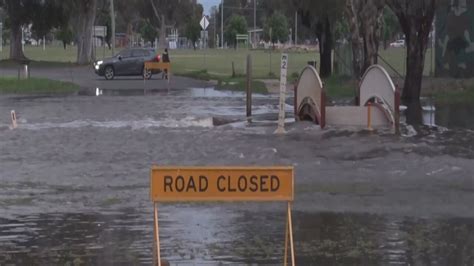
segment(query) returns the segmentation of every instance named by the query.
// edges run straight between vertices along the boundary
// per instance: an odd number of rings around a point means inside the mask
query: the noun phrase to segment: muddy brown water
[[[254,98],[255,121],[250,126],[241,118],[245,113],[244,94],[206,89],[176,91],[158,90],[149,94],[132,91],[125,94],[104,91],[98,96],[0,96],[0,265],[119,265],[152,264],[152,207],[148,197],[149,168],[152,164],[169,165],[294,165],[296,173],[295,188],[296,195],[293,217],[297,264],[305,265],[474,265],[474,137],[471,107],[435,105],[435,111],[426,116],[427,126],[404,126],[400,137],[385,131],[372,133],[362,129],[344,128],[321,130],[313,124],[288,122],[286,136],[275,136],[278,98],[270,95],[259,95]],[[176,265],[256,264],[279,265],[283,256],[285,203],[256,204],[252,203],[216,204],[164,204],[160,206],[160,224],[163,256]],[[19,128],[9,130],[9,113],[13,108],[17,112]],[[291,114],[292,106],[287,104],[287,114]]]

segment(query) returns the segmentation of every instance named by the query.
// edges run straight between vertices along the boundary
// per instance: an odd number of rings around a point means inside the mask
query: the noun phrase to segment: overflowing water
[[[0,97],[0,264],[38,265],[91,264],[110,265],[151,264],[153,251],[152,205],[148,197],[149,168],[153,165],[289,165],[296,167],[293,223],[297,263],[303,265],[474,265],[474,165],[474,133],[471,107],[430,104],[424,110],[425,126],[404,125],[400,136],[385,131],[371,132],[362,129],[330,128],[323,130],[310,123],[295,123],[292,114],[291,97],[287,102],[287,135],[274,136],[278,114],[278,97],[271,95],[255,95],[253,103],[253,116],[250,124],[245,117],[245,95],[241,92],[228,92],[209,89],[171,90],[125,90],[119,91],[94,89],[77,95],[58,97],[54,96]],[[163,257],[178,265],[252,264],[282,264],[284,247],[285,205],[280,203],[198,204],[160,204],[160,231]],[[15,110],[18,117],[18,129],[10,130],[10,110]]]

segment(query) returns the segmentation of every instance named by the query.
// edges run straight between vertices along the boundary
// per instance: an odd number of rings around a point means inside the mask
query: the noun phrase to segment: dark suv
[[[117,76],[133,76],[142,75],[146,79],[150,79],[153,74],[160,73],[160,70],[148,70],[145,74],[144,67],[144,63],[149,61],[156,62],[160,62],[160,56],[155,54],[155,51],[152,49],[138,48],[132,48],[130,49],[126,49],[120,52],[115,56],[94,62],[94,69],[96,74],[100,76],[104,76],[106,80],[110,80]]]

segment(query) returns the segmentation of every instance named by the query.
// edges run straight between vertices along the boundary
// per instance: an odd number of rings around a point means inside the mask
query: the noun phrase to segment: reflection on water
[[[293,216],[297,263],[301,265],[385,265],[390,264],[413,265],[474,265],[474,219],[420,219],[362,214],[311,213],[295,212]],[[110,214],[46,214],[22,216],[14,220],[0,219],[0,265],[14,263],[23,265],[78,264],[111,265],[150,264],[152,255],[152,224],[151,215],[140,214],[128,209]],[[284,213],[268,212],[260,213],[244,211],[231,213],[214,208],[196,206],[185,208],[185,212],[174,207],[162,220],[160,226],[163,256],[177,264],[188,264],[243,263],[278,264],[282,262],[284,243]]]
[[[431,101],[429,102],[424,102],[422,106],[413,103],[411,106],[401,106],[401,112],[404,117],[407,124],[417,126],[421,125],[432,126],[441,126],[450,129],[474,129],[474,108],[474,104],[464,103],[453,103],[449,104],[445,103],[435,103]]]
[[[462,103],[464,104],[436,104],[436,120],[438,124],[448,128],[459,128],[474,129],[474,104]]]

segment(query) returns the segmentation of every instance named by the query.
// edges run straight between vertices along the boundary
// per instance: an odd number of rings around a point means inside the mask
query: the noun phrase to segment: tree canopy
[[[236,36],[239,34],[247,34],[247,22],[243,16],[237,15],[233,15],[228,21],[225,29],[225,33],[224,37],[227,43],[231,45],[235,48],[237,47],[237,43]]]
[[[283,14],[279,12],[274,12],[265,22],[264,30],[265,38],[265,39],[270,41],[273,43],[275,43],[279,41],[281,42],[285,42],[288,40],[289,32],[288,20],[287,19]]]

